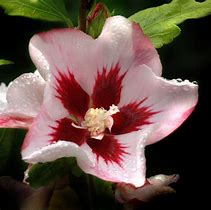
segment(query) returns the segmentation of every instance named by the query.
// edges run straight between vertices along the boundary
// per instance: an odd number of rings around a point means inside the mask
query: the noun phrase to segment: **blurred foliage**
[[[13,64],[13,62],[8,60],[2,59],[0,59],[0,66],[3,65]]]
[[[19,180],[23,180],[24,171],[26,170],[27,164],[22,161],[20,152],[20,148],[22,144],[25,135],[25,131],[24,130],[12,129],[0,129],[0,176],[7,175],[15,178]]]
[[[26,183],[23,183],[12,178],[7,176],[3,176],[5,177],[0,177],[0,209],[3,210],[59,210],[81,210],[81,205],[79,199],[73,189],[68,186],[68,180],[64,178],[51,185],[47,187],[42,187],[38,189],[34,189]]]

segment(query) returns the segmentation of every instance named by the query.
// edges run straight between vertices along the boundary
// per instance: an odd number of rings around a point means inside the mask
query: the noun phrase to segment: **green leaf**
[[[53,182],[54,182],[62,177],[72,172],[70,171],[75,168],[75,164],[76,164],[75,158],[60,158],[55,161],[51,162],[43,163],[39,163],[32,166],[30,170],[28,175],[27,182],[29,182],[31,186],[35,187],[46,186]]]
[[[2,59],[0,59],[0,66],[3,65],[13,64],[13,62],[8,60]]]
[[[66,210],[70,209],[73,210],[80,210],[81,208],[80,204],[81,204],[80,200],[77,195],[71,188],[67,186],[67,187],[64,188],[59,190],[54,190],[52,197],[49,203],[49,207],[48,210],[56,210],[60,209],[61,210]]]
[[[24,130],[12,129],[0,129],[0,175],[10,175],[14,177],[18,176],[22,176],[26,168],[26,164],[22,161],[20,151],[21,146],[24,138],[25,132]]]
[[[65,7],[65,5],[64,0],[0,0],[0,6],[4,8],[5,9],[7,14],[13,16],[21,16],[28,17],[34,19],[38,19],[48,21],[59,22],[63,22],[67,24],[67,26],[71,27],[73,26],[72,22],[68,16],[68,13]]]
[[[118,209],[117,207],[117,203],[114,196],[113,183],[111,182],[105,181],[93,176],[93,180],[95,188],[96,194],[95,205],[96,209],[105,210],[109,209],[110,210]],[[104,204],[102,207],[102,203]]]
[[[153,43],[156,48],[162,47],[165,44],[169,43],[176,37],[180,34],[180,29],[177,25],[188,19],[194,19],[203,17],[211,14],[211,0],[206,0],[202,2],[197,2],[194,0],[174,0],[168,4],[164,4],[164,5],[152,8],[146,9],[142,11],[138,12],[133,15],[129,17],[129,19],[136,22],[140,24],[144,31],[144,33],[150,37]]]
[[[110,13],[107,7],[102,3],[99,3],[95,5],[89,14],[87,18],[87,30],[88,34],[92,36],[93,38],[97,38],[100,34],[107,18],[110,17]]]
[[[96,193],[99,197],[104,196],[106,195],[109,199],[112,198],[113,198],[113,192],[114,194],[112,187],[113,183],[111,182],[105,181],[100,179],[96,177],[94,178],[95,180]]]

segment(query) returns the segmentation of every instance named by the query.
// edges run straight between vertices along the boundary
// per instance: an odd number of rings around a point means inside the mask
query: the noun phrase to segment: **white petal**
[[[30,56],[42,75],[46,75],[46,72],[50,72],[57,77],[58,71],[62,73],[68,74],[68,70],[69,71],[74,74],[75,78],[86,92],[91,94],[95,79],[95,75],[97,71],[96,61],[95,63],[97,53],[95,51],[96,46],[93,39],[89,36],[78,30],[74,29],[56,29],[48,32],[44,32],[36,35],[32,37],[29,44]],[[44,78],[49,77],[50,76],[44,76]]]
[[[115,138],[121,145],[127,147],[123,150],[128,154],[123,155],[121,166],[118,164],[114,162],[109,162],[108,160],[107,164],[101,156],[97,161],[97,157],[95,167],[91,168],[86,165],[81,166],[82,169],[87,173],[89,173],[98,177],[105,180],[115,182],[123,182],[127,183],[132,184],[137,187],[141,186],[144,184],[145,180],[145,170],[146,170],[144,150],[145,139],[144,139],[146,135],[140,132],[134,132],[132,133],[115,136]],[[78,161],[79,163],[80,165],[80,161]]]
[[[142,130],[148,127],[152,127],[152,133],[150,133],[146,141],[146,144],[151,144],[156,142],[160,140],[168,135],[172,132],[184,122],[193,110],[197,102],[198,98],[198,87],[197,85],[186,80],[182,82],[178,82],[177,80],[167,80],[161,77],[156,76],[147,66],[144,65],[137,68],[132,71],[128,72],[123,83],[123,88],[120,103],[118,106],[119,107],[123,106],[132,102],[138,102],[144,99],[146,99],[141,106],[147,106],[150,110],[158,113],[153,115],[149,120],[151,124],[143,126]]]
[[[32,125],[25,138],[24,143],[22,146],[22,158],[27,162],[31,163],[46,162],[53,161],[59,158],[64,157],[76,157],[79,162],[80,160],[80,165],[88,167],[93,167],[94,163],[95,163],[95,159],[92,152],[89,147],[85,144],[79,147],[76,143],[70,142],[71,139],[62,139],[57,142],[52,142],[52,137],[51,135],[54,130],[53,128],[57,127],[56,120],[49,117],[44,106],[43,106],[38,117],[34,121]]]
[[[32,122],[34,117],[38,114],[40,108],[43,101],[43,97],[45,85],[45,82],[41,76],[36,73],[27,73],[23,74],[10,83],[8,88],[5,87],[5,85],[1,86],[0,95],[1,93],[0,104],[0,127],[10,127],[25,128],[30,126]]]
[[[49,64],[41,51],[40,51],[30,43],[29,46],[29,52],[33,53],[33,60],[34,58],[36,60],[36,64],[35,62],[37,69],[40,69],[36,71],[43,77],[43,79],[47,81],[50,80],[51,75],[50,70]]]
[[[34,151],[32,154],[23,157],[23,160],[30,163],[40,163],[53,161],[59,158],[66,157],[75,157],[82,162],[84,162],[85,161],[87,165],[91,166],[89,167],[93,166],[93,157],[92,157],[89,155],[93,153],[86,153],[86,150],[83,150],[81,147],[74,143],[61,140],[53,144],[48,145],[43,147],[39,150]]]
[[[121,16],[113,16],[115,17],[108,18],[104,26],[101,34],[97,40],[99,50],[99,54],[97,62],[99,67],[107,67],[108,70],[115,64],[119,63],[121,67],[121,71],[125,71],[129,69],[133,66],[134,67],[138,65],[144,64],[148,66],[153,70],[155,74],[160,75],[162,69],[159,57],[149,38],[145,36],[139,25]]]
[[[3,83],[1,83],[0,86],[0,113],[7,107],[6,94],[7,90],[7,86]]]
[[[17,78],[9,85],[6,98],[7,98],[8,109],[10,112],[14,112],[34,117],[36,116],[40,109],[40,107],[43,101],[43,96],[44,92],[45,84],[44,80],[40,77],[32,73],[26,73]]]
[[[23,159],[26,159],[26,157],[30,157],[34,152],[36,152],[49,145],[52,138],[49,134],[51,134],[53,130],[52,127],[56,127],[56,122],[49,117],[44,106],[42,106],[42,107],[39,114],[35,119],[26,136],[24,140],[24,142],[22,146],[22,155]]]

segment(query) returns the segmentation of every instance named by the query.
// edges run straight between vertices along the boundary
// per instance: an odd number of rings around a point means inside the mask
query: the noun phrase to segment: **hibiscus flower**
[[[198,94],[198,86],[188,81],[167,80],[161,77],[162,68],[159,57],[149,38],[145,36],[139,25],[121,16],[108,18],[100,36],[96,39],[76,29],[57,29],[35,35],[31,40],[29,46],[30,55],[40,73],[46,79],[43,101],[39,112],[27,134],[22,149],[22,157],[26,162],[33,163],[52,161],[62,157],[76,157],[78,164],[84,172],[94,175],[102,179],[114,182],[123,182],[139,187],[145,183],[145,161],[144,150],[145,146],[156,142],[164,138],[177,128],[192,112],[197,102]],[[23,99],[17,98],[18,103],[23,103]]]

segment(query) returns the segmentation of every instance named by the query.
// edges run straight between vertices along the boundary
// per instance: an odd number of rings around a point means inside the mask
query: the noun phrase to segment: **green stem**
[[[86,16],[87,10],[88,0],[81,0],[79,12],[79,29],[84,32],[86,33]]]

